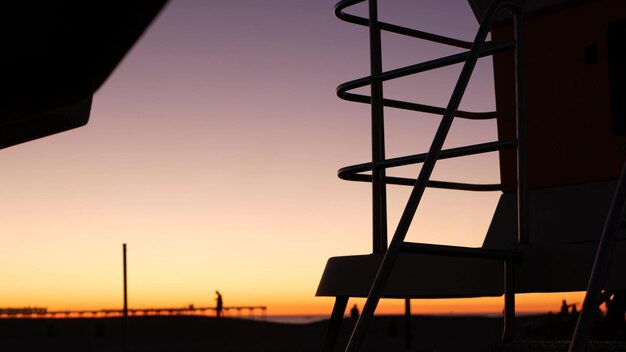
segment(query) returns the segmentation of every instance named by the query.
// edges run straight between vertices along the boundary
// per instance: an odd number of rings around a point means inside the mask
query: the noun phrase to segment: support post
[[[340,331],[341,325],[343,321],[343,317],[348,303],[349,297],[345,296],[338,296],[335,301],[324,343],[323,347],[322,352],[333,352],[335,347],[338,335]]]
[[[383,83],[378,77],[382,72],[382,61],[381,32],[378,21],[377,8],[377,0],[369,0],[369,30],[370,52],[370,72],[371,78],[370,82],[371,94],[371,123],[372,145],[372,182],[373,242],[373,253],[384,253],[387,249],[386,185],[385,180],[386,173],[385,169],[378,166],[379,162],[385,159],[384,115],[383,94]]]
[[[123,351],[126,352],[128,351],[128,315],[127,292],[127,269],[126,242],[123,245]]]
[[[411,299],[409,298],[405,298],[405,330],[406,336],[405,334],[406,342],[406,350],[409,351],[412,349],[412,329],[411,322],[412,318],[411,307]]]
[[[515,322],[515,274],[514,259],[507,259],[504,263],[504,281],[505,285],[504,290],[504,307],[503,324],[504,322],[503,333],[501,339],[502,342],[508,342],[512,341],[514,336]]]

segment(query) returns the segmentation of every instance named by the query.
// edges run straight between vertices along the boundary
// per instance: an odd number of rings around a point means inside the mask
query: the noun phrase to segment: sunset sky
[[[0,307],[42,306],[51,309],[90,309],[122,307],[122,243],[128,243],[129,304],[132,308],[194,305],[213,306],[215,289],[223,293],[225,305],[268,305],[268,314],[329,314],[334,299],[313,297],[326,261],[330,256],[371,253],[370,185],[338,180],[335,171],[344,166],[370,160],[369,106],[341,101],[334,95],[337,84],[369,74],[367,28],[341,22],[332,15],[333,0],[172,0],[96,94],[88,126],[0,151],[1,178],[0,227]],[[407,239],[422,242],[480,246],[500,194],[428,190]],[[381,0],[380,19],[471,41],[478,25],[467,2],[452,0]],[[389,157],[425,152],[440,119],[436,116],[386,109],[387,153]],[[390,97],[442,105],[446,103],[461,66],[387,83],[384,93]],[[391,69],[460,51],[386,33],[383,37],[384,69]],[[497,154],[438,163],[434,178],[460,181],[499,182]],[[484,59],[479,64],[461,108],[486,111],[494,109],[493,79],[490,60]],[[414,301],[414,312],[500,312],[501,298],[472,300]],[[455,121],[446,147],[496,140],[495,122]],[[558,310],[562,297],[580,303],[581,295],[520,296],[520,310]],[[392,185],[389,189],[389,226],[392,233],[410,190]],[[400,312],[402,302],[381,305],[380,312]],[[393,170],[394,175],[417,175],[418,167]]]

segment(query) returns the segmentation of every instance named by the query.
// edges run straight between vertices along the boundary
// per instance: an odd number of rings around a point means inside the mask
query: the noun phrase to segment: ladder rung
[[[491,249],[442,245],[407,242],[404,242],[400,248],[400,252],[420,254],[432,254],[449,256],[501,260],[509,260],[519,258],[521,254],[516,251],[495,250]]]

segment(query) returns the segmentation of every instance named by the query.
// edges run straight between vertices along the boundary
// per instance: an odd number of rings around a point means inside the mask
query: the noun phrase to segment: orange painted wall
[[[611,125],[611,116],[609,96],[609,76],[607,46],[607,23],[626,16],[626,2],[609,0],[595,0],[578,2],[537,14],[528,16],[524,24],[526,54],[525,58],[527,106],[529,187],[538,188],[614,179],[618,177],[626,157],[623,148],[626,137],[614,135]],[[515,140],[515,98],[513,52],[494,55],[494,67],[498,116],[498,135],[501,140]],[[515,189],[516,159],[514,149],[501,152],[500,158],[502,183],[506,191]],[[495,27],[492,32],[493,40],[499,42],[509,41],[513,39],[511,24],[503,24]],[[587,63],[584,53],[597,44],[597,63]]]

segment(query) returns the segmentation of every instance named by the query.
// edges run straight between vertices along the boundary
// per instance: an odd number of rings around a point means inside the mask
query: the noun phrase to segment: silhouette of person
[[[350,311],[352,319],[357,320],[359,317],[359,310],[356,304],[354,304],[354,305]]]
[[[216,317],[220,319],[221,315],[223,308],[223,301],[222,296],[219,291],[216,290],[215,292],[217,296],[216,299]]]
[[[567,317],[569,314],[569,307],[566,301],[567,300],[562,300],[562,304],[560,313],[561,313],[562,316]]]

